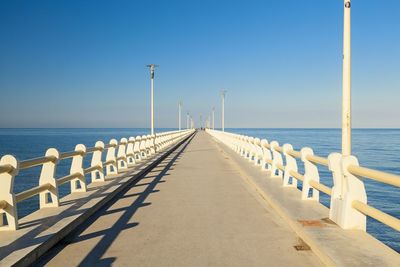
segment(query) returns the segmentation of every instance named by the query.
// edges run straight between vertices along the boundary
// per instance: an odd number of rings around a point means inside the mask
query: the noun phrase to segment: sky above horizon
[[[177,127],[178,100],[183,100],[182,124],[186,125],[185,114],[189,112],[199,126],[200,114],[205,120],[215,105],[215,126],[220,127],[221,108],[220,89],[227,90],[225,106],[225,127],[299,127],[338,128],[341,124],[341,93],[343,0],[319,1],[315,0],[223,1],[77,1],[14,1],[2,0],[0,4],[0,127],[148,127],[150,123],[149,112],[150,105],[149,72],[145,65],[152,63],[159,63],[155,76],[155,127]],[[400,1],[352,0],[352,66],[353,126],[371,128],[400,128],[400,122],[400,16]]]

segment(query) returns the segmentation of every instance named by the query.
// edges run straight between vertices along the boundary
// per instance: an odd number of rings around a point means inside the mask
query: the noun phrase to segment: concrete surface
[[[203,132],[199,132],[190,143],[173,152],[169,157],[138,182],[130,187],[118,198],[100,211],[78,231],[45,255],[36,265],[61,266],[229,266],[322,266],[321,261],[298,237],[285,221],[272,208],[246,181],[243,175],[226,155],[222,153],[210,136]]]
[[[0,266],[26,266],[36,260],[44,253],[56,244],[83,222],[109,201],[132,182],[141,177],[155,166],[165,157],[171,152],[172,147],[164,151],[156,154],[152,158],[137,165],[123,174],[111,177],[106,177],[106,182],[89,183],[87,192],[70,194],[60,200],[60,207],[54,208],[45,208],[37,211],[19,220],[20,226],[20,230],[14,231],[0,232]],[[70,186],[68,184],[63,186]]]
[[[301,200],[301,191],[296,188],[290,187],[283,187],[283,180],[280,178],[271,178],[267,172],[261,170],[261,166],[255,166],[223,144],[217,141],[216,143],[221,154],[225,156],[236,170],[240,172],[242,177],[244,177],[271,206],[311,248],[324,264],[330,266],[400,266],[400,254],[395,251],[369,234],[360,230],[344,230],[328,219],[329,215],[329,209],[318,202],[310,200],[305,201]]]

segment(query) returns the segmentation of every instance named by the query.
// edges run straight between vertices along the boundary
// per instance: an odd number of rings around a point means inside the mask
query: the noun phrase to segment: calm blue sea
[[[96,141],[101,140],[107,143],[112,138],[119,138],[147,134],[149,129],[108,129],[0,129],[0,155],[12,154],[21,160],[42,156],[48,147],[54,147],[63,152],[73,150],[75,145],[79,143],[92,147]],[[358,157],[360,165],[392,173],[400,174],[400,129],[353,129],[353,154]],[[340,152],[340,141],[341,133],[339,129],[226,129],[228,131],[266,139],[270,141],[275,140],[281,144],[290,143],[297,149],[306,146],[312,147],[316,155],[325,156],[332,152]],[[388,186],[368,180],[365,181],[369,204],[400,219],[400,189]],[[400,233],[374,220],[369,218],[368,222],[367,231],[374,236],[399,252],[400,248]],[[17,177],[15,183],[15,191],[19,192],[37,185],[40,168],[33,168],[21,172]],[[18,207],[18,212],[21,217],[30,213],[38,208],[38,200],[31,199],[21,203]],[[71,160],[63,160],[59,165],[57,172],[58,178],[68,174]],[[332,179],[330,173],[325,168],[320,168],[321,182],[332,187]],[[69,193],[69,184],[60,187],[60,194],[65,195]],[[321,201],[324,205],[329,206],[329,198],[321,193]],[[157,129],[157,131],[164,131],[173,129]],[[85,161],[88,167],[90,158]]]

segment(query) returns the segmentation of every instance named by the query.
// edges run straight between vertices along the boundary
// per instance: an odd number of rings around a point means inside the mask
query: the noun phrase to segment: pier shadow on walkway
[[[57,256],[58,253],[70,244],[82,242],[89,240],[98,240],[88,254],[84,256],[79,265],[80,266],[111,266],[116,258],[106,258],[102,259],[102,257],[110,247],[114,241],[124,230],[138,226],[141,222],[132,222],[132,218],[139,209],[153,204],[145,201],[149,195],[159,192],[156,186],[167,181],[165,178],[169,176],[168,171],[172,170],[172,166],[176,164],[190,141],[184,145],[170,155],[162,162],[145,176],[123,191],[117,197],[96,213],[77,230],[68,236],[52,249],[39,259],[35,266],[44,266]],[[112,226],[95,232],[85,233],[92,224],[98,220],[101,220],[103,216],[116,215],[120,213],[120,215],[115,221]],[[130,202],[124,202],[123,207],[118,207],[118,201],[125,200]],[[132,193],[132,189],[136,189],[144,187],[143,191]]]
[[[13,239],[13,235],[17,235],[17,238],[4,246],[0,245],[0,261],[17,251],[39,245],[49,239],[53,234],[48,232],[48,229],[58,224],[62,218],[75,216],[82,213],[82,209],[85,209],[85,205],[91,200],[102,198],[110,194],[109,191],[110,187],[120,186],[125,183],[124,179],[135,175],[146,167],[147,162],[140,162],[129,172],[123,174],[115,179],[106,179],[108,180],[107,184],[100,183],[98,184],[91,183],[89,186],[88,191],[94,191],[94,193],[90,195],[79,193],[70,194],[65,198],[72,198],[72,200],[61,200],[60,207],[66,206],[68,207],[60,211],[59,208],[48,208],[36,211],[40,213],[35,215],[35,219],[27,221],[22,218],[19,227],[20,231],[14,232],[3,232],[2,234],[8,239]],[[36,217],[41,217],[37,219]]]

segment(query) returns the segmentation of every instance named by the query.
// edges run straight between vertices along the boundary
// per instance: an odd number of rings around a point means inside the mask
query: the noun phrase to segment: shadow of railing
[[[167,162],[167,164],[161,163],[145,176],[137,181],[131,186],[125,189],[115,198],[91,217],[73,233],[68,236],[54,248],[41,257],[35,265],[42,266],[50,261],[69,244],[76,243],[95,238],[101,238],[79,264],[79,266],[110,266],[115,260],[115,258],[101,258],[120,233],[124,230],[135,227],[140,223],[138,222],[128,223],[137,211],[139,209],[152,204],[144,202],[149,195],[161,191],[154,188],[159,184],[167,181],[162,179],[169,175],[167,172],[177,163],[193,136],[185,144],[176,151],[172,152],[163,162]],[[92,233],[81,235],[85,230],[89,228],[91,224],[103,216],[116,213],[122,213],[115,223],[109,228]],[[136,196],[132,203],[122,208],[109,210],[117,201],[123,198],[127,198]],[[143,192],[131,194],[128,192],[134,187],[141,187],[146,186]],[[144,179],[154,179],[150,182],[142,183]]]

